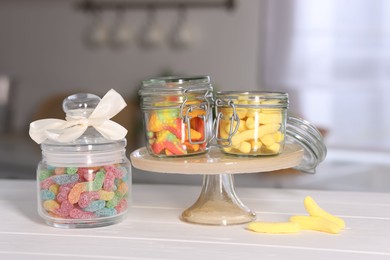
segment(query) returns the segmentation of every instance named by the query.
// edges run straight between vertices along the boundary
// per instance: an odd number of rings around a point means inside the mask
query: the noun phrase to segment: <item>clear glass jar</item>
[[[89,126],[85,132],[79,138],[67,143],[62,143],[51,140],[46,140],[41,144],[42,154],[42,159],[37,168],[38,210],[40,216],[51,226],[66,228],[76,228],[99,227],[118,223],[125,217],[129,207],[131,190],[131,170],[130,163],[125,154],[126,138],[118,141],[107,140],[93,127]],[[88,117],[101,99],[93,94],[76,94],[64,99],[63,107],[67,116],[77,117],[81,120]]]
[[[212,106],[213,104],[212,87],[208,76],[200,76],[198,77],[164,77],[151,79],[143,81],[139,94],[141,98],[141,107],[143,114],[143,118],[147,149],[150,154],[160,157],[178,157],[206,153],[209,147],[209,142],[212,137]]]
[[[316,168],[325,158],[327,154],[327,149],[323,137],[317,128],[305,120],[296,116],[289,115],[287,116],[286,133],[286,144],[295,143],[302,147],[304,152],[302,160],[300,164],[293,168],[302,172],[311,173],[315,173]]]
[[[287,111],[288,105],[288,94],[284,93],[270,92],[247,92],[225,91],[223,92],[217,92],[215,104],[216,114],[215,133],[217,142],[223,152],[229,154],[250,156],[271,155],[278,155],[283,149],[285,141]]]

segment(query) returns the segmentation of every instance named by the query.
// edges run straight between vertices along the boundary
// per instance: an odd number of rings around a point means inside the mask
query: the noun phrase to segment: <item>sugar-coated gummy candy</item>
[[[100,197],[98,192],[96,191],[85,191],[87,192],[82,192],[79,199],[78,204],[81,208],[85,208],[94,200],[98,200],[99,198]]]
[[[57,195],[59,191],[59,185],[57,184],[52,184],[51,186],[50,184],[49,190],[53,193],[55,194],[53,195]]]
[[[47,169],[43,169],[45,170],[41,170],[39,173],[39,178],[38,176],[39,181],[42,181],[46,179],[52,175],[53,175],[52,171],[51,171]]]
[[[57,167],[51,166],[41,170],[38,177],[40,181],[39,184],[40,188],[39,193],[42,207],[48,216],[55,218],[78,219],[90,219],[113,216],[127,210],[127,202],[125,197],[128,191],[127,180],[127,169],[119,164],[117,165],[108,165],[89,167]]]
[[[111,200],[107,202],[106,206],[108,207],[106,208],[113,208],[117,206],[120,201],[126,194],[128,190],[127,184],[124,182],[122,182],[119,186],[114,196]]]
[[[71,189],[72,189],[75,184],[76,183],[69,183],[71,184],[66,184],[59,186],[59,193],[57,195],[57,200],[58,202],[62,202],[66,200],[68,200],[68,195]]]
[[[86,191],[86,183],[82,182],[83,183],[78,183],[74,185],[74,186],[70,191],[68,197],[69,202],[73,204],[77,203],[79,201],[81,193],[85,191]]]
[[[96,174],[94,173],[93,169],[85,168],[78,168],[78,172],[79,176],[83,178],[84,180],[89,181],[93,181],[93,178],[94,180]]]
[[[40,196],[41,200],[54,200],[56,196],[55,195],[52,191],[45,189],[40,191]]]
[[[41,189],[49,189],[49,188],[53,183],[54,185],[54,182],[51,176],[50,178],[48,178],[44,180],[41,183],[40,181],[40,185]]]
[[[85,211],[91,212],[95,212],[99,210],[104,208],[105,206],[105,201],[103,200],[94,200],[96,201],[91,201],[88,206],[83,209]]]
[[[115,193],[116,192],[111,192],[103,190],[99,190],[98,192],[99,196],[99,199],[102,200],[108,201],[112,199],[114,197]]]
[[[203,152],[206,150],[206,140],[204,134],[205,124],[205,120],[201,118],[206,114],[206,110],[196,109],[189,112],[187,107],[182,111],[185,115],[187,112],[190,119],[190,123],[184,122],[179,114],[180,110],[178,109],[166,109],[153,111],[147,116],[146,123],[146,133],[148,144],[148,150],[155,155],[174,156]],[[202,142],[202,145],[191,145],[192,140]],[[191,137],[188,136],[188,130],[191,133]]]
[[[96,216],[101,217],[106,217],[116,215],[117,213],[115,208],[104,208],[100,209],[96,211],[95,212]]]
[[[128,208],[128,204],[126,199],[122,199],[117,205],[115,208],[118,214],[119,213],[120,213],[124,211]]]
[[[118,168],[112,165],[106,165],[108,166],[104,166],[105,171],[108,172],[112,172],[114,174],[115,178],[121,179],[124,176],[123,169],[124,171],[123,167],[118,167]]]
[[[62,217],[68,217],[70,213],[70,211],[74,209],[74,205],[69,202],[70,201],[64,200],[61,204],[59,208],[54,210],[54,213]]]
[[[60,207],[59,203],[54,200],[45,200],[42,205],[43,205],[43,208],[48,211],[51,212],[59,208]]]
[[[77,182],[79,178],[79,176],[77,175],[70,175],[64,174],[62,175],[56,175],[52,177],[51,177],[55,183],[56,183],[60,185],[71,183]]]
[[[105,177],[103,183],[103,189],[107,191],[112,191],[114,186],[115,176],[113,171],[107,171],[105,175]]]
[[[93,191],[97,191],[101,189],[102,188],[105,176],[105,173],[102,171],[98,171],[100,172],[97,172],[94,181],[93,179],[92,189]]]
[[[81,210],[77,208],[73,208],[69,213],[69,216],[74,219],[90,219],[95,218],[96,215],[92,212],[88,212]]]
[[[79,168],[73,167],[67,167],[66,169],[66,173],[70,175],[76,174],[78,169]]]
[[[65,174],[65,168],[63,167],[56,167],[54,170],[55,175],[60,175]]]

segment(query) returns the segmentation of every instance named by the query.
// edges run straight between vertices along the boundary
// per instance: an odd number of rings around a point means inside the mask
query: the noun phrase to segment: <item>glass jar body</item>
[[[216,128],[215,133],[218,145],[224,153],[245,156],[253,156],[276,155],[282,152],[285,143],[286,125],[288,102],[288,95],[285,93],[261,92],[239,92],[230,91],[226,92],[218,92],[216,96]]]
[[[176,157],[200,154],[208,152],[209,142],[212,137],[212,107],[213,103],[212,96],[212,89],[208,77],[192,78],[180,78],[170,77],[146,81],[140,91],[141,101],[141,106],[143,113],[143,119],[147,150],[152,155],[159,157]]]
[[[129,160],[125,156],[125,150],[115,152],[121,156],[110,162],[96,163],[100,160],[93,160],[95,156],[101,157],[101,153],[87,152],[80,153],[78,163],[71,163],[67,158],[75,157],[75,153],[68,154],[64,153],[53,156],[49,153],[44,155],[37,168],[38,210],[40,216],[45,220],[47,224],[55,227],[68,228],[84,228],[105,226],[118,223],[125,217],[129,207],[131,196],[131,169]],[[53,160],[51,158],[65,158],[64,162]],[[94,162],[91,164],[87,162]]]

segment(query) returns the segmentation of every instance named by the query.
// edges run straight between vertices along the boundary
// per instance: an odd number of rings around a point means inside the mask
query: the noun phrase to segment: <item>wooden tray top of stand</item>
[[[228,155],[223,153],[216,147],[211,147],[208,153],[199,155],[169,158],[159,158],[150,155],[145,146],[134,151],[130,156],[131,161],[134,167],[142,170],[163,173],[186,174],[229,174],[252,173],[264,172],[284,169],[296,166],[301,162],[303,155],[303,149],[298,145],[287,143],[282,153],[276,156],[245,157],[241,156]]]

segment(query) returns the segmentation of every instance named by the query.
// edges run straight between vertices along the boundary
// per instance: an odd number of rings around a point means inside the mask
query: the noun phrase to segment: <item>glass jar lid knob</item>
[[[93,111],[97,106],[101,100],[101,98],[96,95],[88,93],[79,93],[67,97],[63,102],[63,109],[65,113],[69,116],[75,116],[88,117]]]

